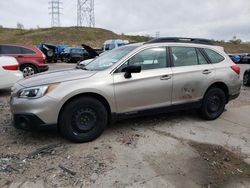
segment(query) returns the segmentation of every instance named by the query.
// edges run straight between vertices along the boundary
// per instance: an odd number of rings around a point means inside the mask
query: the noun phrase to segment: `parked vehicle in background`
[[[250,63],[250,54],[244,54],[246,55],[242,56],[241,61],[243,63]]]
[[[65,48],[61,55],[61,59],[63,62],[70,63],[75,63],[91,58],[91,57],[87,51],[85,49],[81,48],[76,48],[68,47],[70,48]]]
[[[45,44],[47,43],[38,45],[38,48],[43,52],[46,57],[47,62],[52,62],[56,63],[57,61],[57,54],[56,45],[50,44]]]
[[[45,64],[46,60],[46,58],[44,54],[36,47],[31,45],[20,45],[4,44],[0,44],[0,56],[11,56],[16,58],[19,64],[19,68],[23,73],[24,77],[33,75],[34,74],[41,72],[47,71],[49,68],[47,64]]]
[[[104,52],[99,49],[94,49],[89,46],[88,46],[84,44],[82,44],[82,47],[87,51],[89,55],[89,59],[84,60],[77,63],[76,68],[83,68],[81,67],[85,66],[95,58],[102,54]]]
[[[241,56],[237,54],[228,54],[228,55],[232,60],[234,63],[240,63],[241,61]]]
[[[250,86],[250,69],[249,69],[245,71],[243,77],[243,85],[248,86]]]
[[[0,58],[0,89],[8,89],[12,87],[17,81],[23,78],[23,75],[21,71],[19,71],[19,64],[15,58],[14,57],[2,56]]]
[[[128,40],[112,39],[113,40],[108,40],[104,42],[103,49],[103,51],[107,51],[123,46],[129,43],[129,42]]]
[[[238,97],[240,93],[241,83],[239,78],[240,70],[239,66],[234,64],[222,47],[216,46],[210,41],[204,39],[170,38],[159,38],[148,42],[128,45],[107,52],[92,61],[81,69],[75,69],[52,72],[35,76],[19,81],[13,88],[11,99],[11,106],[13,114],[15,127],[25,129],[37,128],[41,126],[57,125],[62,135],[67,138],[75,142],[86,142],[97,138],[104,130],[107,125],[117,119],[126,117],[130,115],[140,115],[151,114],[159,112],[162,113],[170,110],[187,109],[192,108],[197,109],[203,118],[207,120],[213,120],[219,117],[224,111],[225,106],[229,101]]]
[[[44,43],[40,44],[39,43],[38,48],[45,54],[47,61],[47,62],[51,62],[55,63],[59,60],[60,60],[61,53],[62,53],[65,48],[70,47],[67,45],[59,45]]]

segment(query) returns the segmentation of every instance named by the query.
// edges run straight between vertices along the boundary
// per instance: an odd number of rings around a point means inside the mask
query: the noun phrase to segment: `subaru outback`
[[[74,69],[44,73],[30,77],[20,81],[12,88],[11,105],[13,116],[13,123],[15,127],[23,129],[33,129],[55,125],[64,137],[74,142],[85,142],[93,140],[100,136],[107,125],[117,120],[131,116],[168,112],[168,111],[188,109],[196,109],[205,120],[213,120],[219,117],[223,113],[225,106],[229,101],[238,97],[240,93],[241,86],[239,77],[240,69],[238,65],[235,65],[221,47],[214,45],[211,41],[203,39],[175,38],[158,38],[145,43],[140,43],[130,44],[113,50],[95,59],[80,69]]]

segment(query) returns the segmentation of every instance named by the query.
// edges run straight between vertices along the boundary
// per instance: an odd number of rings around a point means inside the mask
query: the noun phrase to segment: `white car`
[[[19,65],[16,59],[13,57],[2,56],[1,58],[0,56],[0,89],[8,89],[12,87],[17,81],[23,78],[23,74],[20,70],[19,72]]]

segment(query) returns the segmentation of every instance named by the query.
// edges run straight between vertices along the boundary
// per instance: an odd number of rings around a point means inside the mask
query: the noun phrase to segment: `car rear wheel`
[[[54,55],[54,54],[53,50],[48,50],[47,53],[48,58],[49,57],[53,57]]]
[[[103,104],[98,100],[94,98],[90,97],[81,97],[83,98],[78,98],[72,101],[65,106],[60,115],[59,120],[59,126],[61,134],[66,138],[74,142],[80,143],[84,142],[88,142],[93,140],[100,136],[104,130],[107,124],[108,120],[108,116],[107,111]]]
[[[200,109],[200,113],[203,118],[207,120],[213,120],[219,117],[223,112],[225,108],[226,101],[226,97],[225,93],[222,89],[218,88],[212,88],[208,90],[204,97],[201,108]]]
[[[250,86],[250,75],[249,77],[250,72],[249,71],[245,71],[243,78],[243,85],[248,86]]]
[[[34,65],[26,64],[27,65],[22,65],[20,69],[23,73],[23,76],[26,77],[36,74],[38,72],[35,66]]]

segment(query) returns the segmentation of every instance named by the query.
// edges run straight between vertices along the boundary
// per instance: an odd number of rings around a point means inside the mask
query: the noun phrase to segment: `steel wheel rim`
[[[23,73],[24,77],[30,76],[35,74],[35,72],[34,68],[27,66],[29,67],[25,67],[23,70]]]
[[[73,115],[72,119],[73,127],[77,132],[88,132],[94,128],[96,124],[97,120],[97,116],[95,111],[93,109],[89,108],[81,108],[77,110],[76,110]]]
[[[222,102],[219,96],[217,95],[213,95],[212,97],[211,95],[208,99],[208,111],[212,113],[218,112],[221,106]]]

